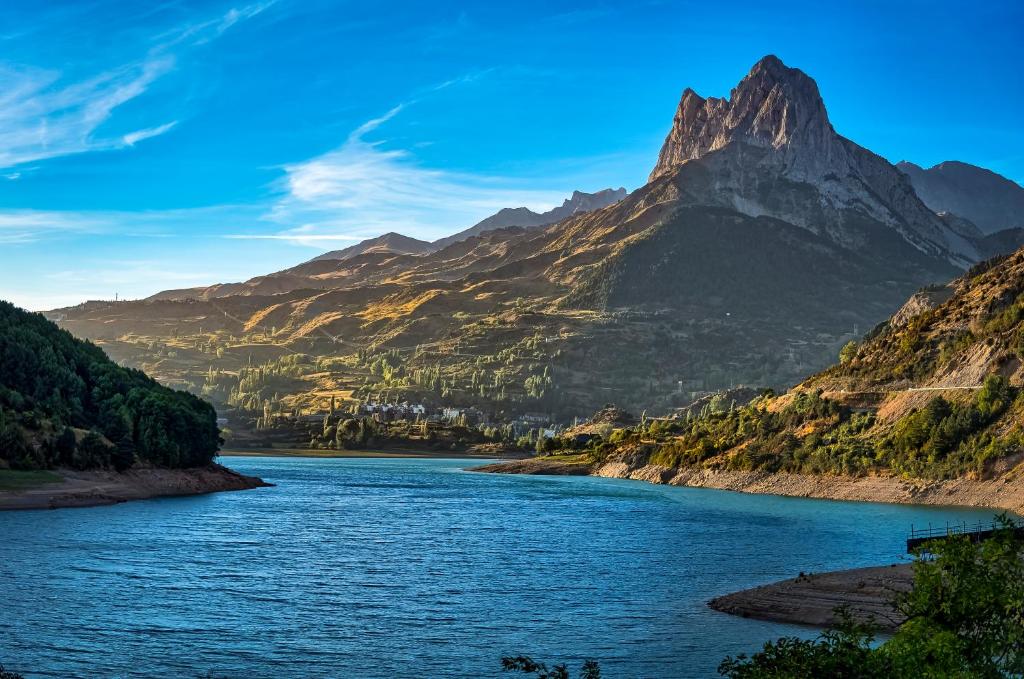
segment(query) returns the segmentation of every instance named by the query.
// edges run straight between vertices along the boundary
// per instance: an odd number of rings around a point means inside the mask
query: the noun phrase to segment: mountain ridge
[[[1024,227],[1024,187],[990,170],[959,161],[944,161],[926,169],[905,160],[895,164],[899,170],[909,176],[915,190],[925,204],[937,213],[948,212],[970,221],[978,227],[985,236],[991,236],[999,231]]]
[[[434,250],[430,242],[417,239],[395,232],[389,232],[379,236],[361,241],[356,244],[341,250],[331,251],[315,257],[308,261],[313,262],[325,260],[342,261],[364,253],[384,252],[396,254],[423,254]]]
[[[575,215],[605,207],[625,198],[628,192],[623,187],[617,189],[607,188],[594,193],[586,193],[577,190],[559,206],[542,213],[535,212],[526,207],[506,208],[465,230],[432,242],[436,249],[440,249],[473,236],[492,230],[514,226],[527,227],[546,226]]]

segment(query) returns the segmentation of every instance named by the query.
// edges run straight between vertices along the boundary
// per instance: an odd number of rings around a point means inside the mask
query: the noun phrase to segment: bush
[[[107,445],[96,431],[90,431],[77,446],[75,451],[73,465],[76,469],[83,470],[108,467],[110,462],[111,447]]]

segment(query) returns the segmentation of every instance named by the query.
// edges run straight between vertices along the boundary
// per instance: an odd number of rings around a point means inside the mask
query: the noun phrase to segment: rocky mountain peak
[[[773,54],[761,59],[732,91],[728,100],[714,97],[705,99],[688,87],[684,91],[671,128],[659,156],[658,162],[650,176],[651,181],[667,174],[680,165],[722,148],[734,141],[776,149],[793,146],[818,152],[825,151],[834,133],[815,81],[798,69],[788,67]]]
[[[981,255],[970,233],[943,221],[916,196],[908,178],[883,158],[839,135],[832,126],[816,82],[801,70],[788,67],[777,57],[770,55],[760,59],[731,91],[728,99],[702,97],[691,89],[685,90],[649,181],[669,179],[678,199],[686,203],[729,208],[753,217],[772,216],[849,245],[861,239],[856,224],[865,219],[890,227],[926,254],[941,257],[963,268]]]
[[[573,191],[571,197],[564,200],[562,206],[551,211],[551,216],[558,219],[584,212],[587,212],[607,206],[625,198],[627,191],[621,187],[617,189],[604,189],[595,193],[588,193],[577,190]]]

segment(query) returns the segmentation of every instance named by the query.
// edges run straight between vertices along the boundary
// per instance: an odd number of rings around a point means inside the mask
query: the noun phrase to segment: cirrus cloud
[[[358,126],[339,148],[303,162],[284,166],[285,176],[281,184],[284,195],[269,211],[267,220],[289,227],[273,233],[231,234],[231,238],[273,239],[314,247],[326,241],[360,240],[393,230],[422,239],[439,238],[468,227],[502,208],[524,206],[537,210],[545,210],[561,203],[567,192],[533,188],[516,179],[437,170],[422,166],[411,152],[403,149],[387,149],[383,142],[368,141],[366,137],[403,111],[406,103]]]

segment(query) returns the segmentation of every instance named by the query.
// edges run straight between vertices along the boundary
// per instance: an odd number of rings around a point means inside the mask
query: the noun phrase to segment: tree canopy
[[[207,464],[216,455],[220,442],[214,407],[193,395],[164,387],[140,371],[124,368],[111,361],[98,346],[75,338],[39,314],[30,313],[0,301],[0,458],[12,467],[26,469],[70,466],[83,469],[113,467],[122,471],[139,460],[166,467],[187,467]]]

